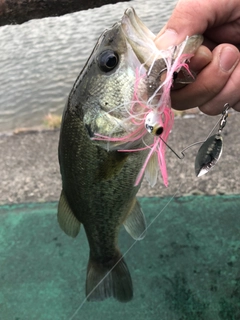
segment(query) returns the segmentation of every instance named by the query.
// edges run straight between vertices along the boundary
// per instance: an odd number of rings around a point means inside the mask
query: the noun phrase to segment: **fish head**
[[[127,41],[120,22],[118,22],[109,29],[104,31],[98,40],[96,45],[87,62],[75,83],[68,100],[68,109],[74,112],[78,109],[81,109],[83,113],[83,121],[88,131],[90,138],[94,137],[95,135],[120,137],[126,134],[126,130],[129,125],[128,121],[130,108],[134,90],[135,76],[136,68],[139,67],[140,63],[136,55]]]
[[[147,99],[146,90],[146,84],[143,78],[146,74],[147,70],[143,64],[144,55],[142,45],[135,47],[130,39],[134,38],[143,43],[149,38],[153,39],[154,35],[142,22],[137,16],[133,8],[129,8],[125,12],[121,20],[108,29],[104,31],[98,40],[87,62],[79,76],[69,96],[67,109],[74,112],[80,108],[83,114],[83,121],[90,138],[100,145],[109,150],[129,147],[129,143],[121,138],[133,134],[134,138],[130,142],[131,147],[139,144],[140,139],[137,139],[134,132],[139,123],[143,123],[145,115]],[[138,137],[148,134],[143,124],[142,129],[142,135],[138,133]],[[146,48],[149,56],[152,46]],[[144,101],[144,103],[132,103],[138,100]]]
[[[82,71],[77,79],[69,96],[63,119],[70,113],[78,120],[85,127],[88,141],[107,150],[132,151],[147,149],[158,150],[161,156],[163,158],[165,145],[161,144],[162,148],[157,148],[157,144],[161,139],[154,139],[159,136],[166,141],[173,124],[173,115],[171,110],[170,91],[174,80],[179,78],[178,73],[185,65],[186,60],[194,54],[202,41],[202,36],[187,37],[183,43],[164,50],[159,50],[154,43],[155,36],[144,24],[136,14],[134,8],[129,8],[125,12],[121,20],[102,33]],[[161,159],[160,163],[166,163]],[[150,155],[145,162],[149,161]]]

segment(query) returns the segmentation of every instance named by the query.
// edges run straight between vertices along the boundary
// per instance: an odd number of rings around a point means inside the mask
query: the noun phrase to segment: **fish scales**
[[[133,8],[128,8],[121,20],[101,35],[87,62],[76,81],[71,91],[63,113],[59,144],[59,161],[62,180],[62,190],[58,207],[58,221],[60,226],[67,235],[74,237],[78,235],[82,224],[85,229],[90,249],[86,281],[86,296],[89,301],[100,301],[112,296],[123,303],[131,300],[133,296],[132,280],[127,266],[118,247],[118,235],[121,225],[136,241],[144,238],[147,229],[144,216],[136,197],[145,171],[150,183],[156,184],[158,172],[158,163],[165,164],[164,153],[159,145],[159,138],[152,134],[161,132],[166,139],[173,125],[169,91],[173,81],[173,72],[179,71],[185,64],[185,58],[172,67],[179,57],[172,54],[178,51],[180,56],[188,42],[186,56],[194,54],[201,42],[201,37],[196,36],[186,39],[184,43],[165,51],[159,51],[154,44],[154,36],[137,16]],[[157,106],[161,98],[165,98],[163,106]],[[162,126],[161,130],[156,130],[160,123]],[[166,93],[166,78],[168,80]]]
[[[61,163],[61,168],[67,168],[67,170],[62,169],[63,188],[64,192],[72,211],[76,217],[84,226],[88,238],[90,249],[90,258],[94,261],[98,261],[98,268],[105,264],[113,266],[121,257],[117,247],[117,237],[119,229],[126,217],[128,213],[139,187],[133,187],[136,176],[142,165],[144,160],[144,154],[140,158],[138,153],[130,153],[126,154],[115,151],[109,157],[109,152],[91,142],[89,138],[88,133],[82,121],[81,116],[72,115],[71,113],[66,113],[64,119],[65,124],[62,128],[60,143],[61,147],[59,156]],[[112,159],[115,153],[121,167],[119,172],[114,172],[107,177],[104,177],[104,172],[99,171],[99,167],[103,167],[107,168],[112,166]],[[95,161],[89,161],[89,159],[95,159]],[[69,180],[75,182],[69,184]]]
[[[90,257],[88,267],[86,287],[86,295],[90,294],[97,284],[105,277],[105,281],[89,296],[89,300],[102,300],[112,295],[120,301],[127,301],[131,299],[133,294],[131,278],[127,267],[117,247],[117,240],[119,229],[135,205],[136,201],[135,196],[140,186],[133,187],[136,177],[142,166],[146,153],[121,153],[117,151],[108,151],[90,139],[93,132],[110,133],[116,126],[119,118],[123,114],[114,108],[131,100],[133,94],[134,70],[128,70],[129,67],[122,56],[126,51],[126,41],[118,23],[110,29],[101,36],[97,45],[75,84],[67,102],[63,118],[59,144],[59,159],[62,177],[62,194],[59,203],[58,218],[60,225],[67,234],[76,236],[79,230],[75,225],[82,223],[86,232],[90,248]],[[120,61],[116,73],[106,74],[99,69],[97,58],[101,53],[111,48],[111,52],[117,52]],[[134,213],[140,216],[140,228],[139,234],[144,233],[145,223],[140,209]],[[106,274],[118,263],[111,275]]]

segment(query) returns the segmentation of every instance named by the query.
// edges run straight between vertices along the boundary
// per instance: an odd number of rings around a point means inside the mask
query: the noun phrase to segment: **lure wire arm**
[[[184,151],[185,151],[190,148],[196,145],[205,142],[203,141],[196,142],[190,145],[185,148],[180,152],[181,154],[181,156],[168,145],[165,140],[163,140],[159,135],[159,137],[164,144],[176,155],[178,159],[182,160],[185,156]]]
[[[164,144],[175,154],[178,159],[182,160],[185,156],[184,151],[185,151],[194,146],[198,144],[203,143],[208,139],[219,123],[219,127],[218,132],[220,135],[222,131],[226,124],[228,115],[228,110],[231,108],[228,102],[224,106],[225,108],[222,113],[222,115],[213,128],[210,132],[206,139],[203,141],[196,142],[188,146],[181,151],[181,155],[180,155],[174,150],[168,144],[164,139],[159,136],[159,137]]]

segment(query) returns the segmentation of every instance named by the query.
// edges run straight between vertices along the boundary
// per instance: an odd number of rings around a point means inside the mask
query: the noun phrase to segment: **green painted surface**
[[[150,227],[145,239],[136,243],[127,254],[125,258],[132,276],[134,287],[134,298],[130,303],[122,304],[112,299],[99,303],[85,303],[73,319],[86,320],[96,319],[133,320],[141,319],[180,320],[240,320],[240,196],[215,196],[209,197],[197,196],[176,198],[171,201]],[[58,227],[56,217],[57,203],[40,203],[5,206],[0,207],[0,320],[69,320],[84,299],[85,276],[88,257],[88,246],[83,227],[77,239],[68,238]],[[168,203],[169,198],[142,198],[140,201],[149,224]],[[119,245],[123,253],[134,243],[123,228],[119,238]]]

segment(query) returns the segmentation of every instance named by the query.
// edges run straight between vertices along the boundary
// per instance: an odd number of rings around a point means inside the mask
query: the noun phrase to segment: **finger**
[[[215,115],[221,113],[223,110],[225,103],[229,103],[230,107],[231,107],[237,111],[240,111],[240,92],[239,94],[240,81],[239,77],[240,71],[240,63],[238,63],[231,74],[230,77],[227,82],[223,89],[211,100],[204,104],[205,105],[200,106],[200,110],[204,113],[210,115]]]
[[[204,35],[204,38],[203,45],[210,49],[211,51],[220,43],[216,43],[216,42],[209,39]]]
[[[184,40],[180,41],[178,40],[179,36],[177,32],[176,31],[171,29],[168,29],[162,34],[157,35],[154,41],[156,46],[159,50],[165,50],[169,48],[171,46],[176,45],[183,41]]]
[[[172,45],[180,44],[187,36],[190,36],[196,34],[203,34],[207,29],[221,25],[230,21],[237,20],[239,14],[237,8],[239,8],[239,0],[233,0],[226,5],[226,1],[224,0],[213,1],[191,0],[179,0],[169,20],[162,30],[158,34],[155,41],[158,48],[161,49],[165,49]]]
[[[229,43],[233,44],[237,46],[240,45],[240,17],[236,20],[228,23],[226,23],[216,28],[213,28],[207,31],[205,34],[207,38],[217,43],[217,44],[224,43]]]
[[[188,85],[182,89],[175,91],[171,93],[172,101],[172,107],[179,110],[183,110],[191,108],[198,106],[200,107],[207,104],[211,100],[220,93],[220,91],[224,88],[239,60],[239,53],[238,49],[234,46],[227,44],[223,44],[216,47],[213,51],[213,58],[211,62],[199,73],[194,83]],[[209,110],[209,106],[204,110],[210,114],[216,114],[220,112],[221,106],[213,106]]]
[[[165,49],[172,45],[176,45],[183,41],[186,37],[196,34],[203,34],[207,28],[209,24],[210,16],[208,18],[209,10],[204,9],[206,2],[199,0],[195,1],[196,5],[194,10],[193,5],[194,5],[193,1],[182,1],[180,0],[177,4],[169,20],[162,30],[160,31],[155,40],[156,45],[160,49]],[[201,19],[203,17],[202,12],[206,12],[206,15]],[[200,8],[199,5],[199,1],[200,3]]]
[[[198,73],[212,61],[213,56],[211,51],[205,46],[201,45],[198,49],[195,54],[191,59],[189,64],[190,70],[194,71],[194,72]]]

